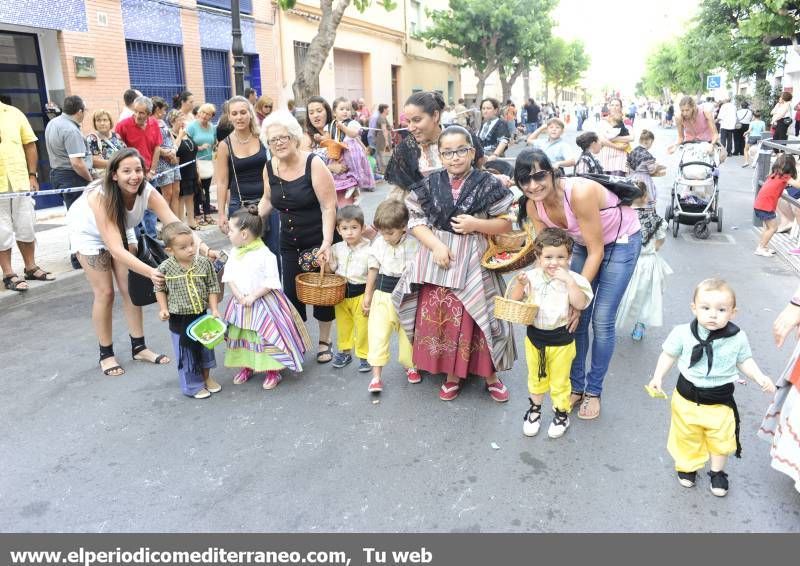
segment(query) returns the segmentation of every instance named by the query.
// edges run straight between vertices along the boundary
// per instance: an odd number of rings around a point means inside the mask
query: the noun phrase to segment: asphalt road
[[[104,377],[97,368],[97,347],[90,320],[91,296],[83,278],[70,278],[49,292],[0,311],[3,434],[0,438],[0,530],[90,532],[408,531],[421,532],[796,532],[800,524],[800,497],[789,479],[769,468],[768,445],[754,435],[770,399],[751,383],[736,390],[742,418],[743,459],[728,464],[731,488],[727,498],[714,498],[703,475],[694,490],[679,487],[665,446],[669,421],[668,401],[650,399],[643,390],[670,326],[688,321],[691,292],[697,281],[716,274],[729,280],[738,293],[739,323],[748,333],[757,361],[768,374],[778,376],[789,354],[789,346],[778,352],[771,341],[770,326],[797,284],[797,275],[779,259],[754,257],[755,236],[751,229],[751,171],[740,168],[741,158],[731,158],[722,167],[721,185],[726,224],[723,233],[703,242],[694,240],[686,229],[663,247],[663,255],[676,272],[667,281],[665,328],[649,329],[643,343],[634,343],[623,331],[605,386],[601,418],[587,423],[576,418],[565,436],[558,440],[522,436],[522,418],[527,406],[525,358],[502,376],[512,395],[504,406],[492,401],[478,380],[472,379],[455,402],[443,403],[436,396],[441,377],[427,375],[420,385],[409,385],[397,363],[386,368],[385,389],[376,403],[366,389],[370,377],[358,373],[354,364],[342,370],[315,363],[311,354],[304,374],[288,374],[277,390],[263,392],[259,378],[240,386],[231,385],[233,371],[221,367],[215,374],[224,389],[207,401],[192,400],[181,395],[174,365],[159,367],[131,361],[121,308],[115,312],[116,350],[128,373],[121,378]],[[151,306],[145,310],[148,344],[156,350],[170,351],[168,329]],[[662,211],[676,170],[671,157],[669,174],[658,181]],[[662,157],[675,132],[656,129],[656,155]],[[368,217],[386,193],[386,186],[364,198]],[[517,328],[518,349],[522,352],[523,328]]]

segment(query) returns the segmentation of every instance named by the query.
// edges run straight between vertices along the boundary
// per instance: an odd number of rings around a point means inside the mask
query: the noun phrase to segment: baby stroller
[[[716,222],[717,232],[722,232],[722,209],[719,205],[718,170],[717,169],[719,157],[717,151],[710,152],[711,144],[707,142],[691,141],[680,145],[681,154],[679,165],[679,172],[671,191],[671,202],[665,213],[665,220],[672,223],[672,237],[677,237],[681,224],[693,226],[693,234],[699,239],[707,239],[710,234],[709,223]]]

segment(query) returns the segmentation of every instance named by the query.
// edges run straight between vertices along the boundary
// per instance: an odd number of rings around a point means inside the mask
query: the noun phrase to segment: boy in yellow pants
[[[740,371],[753,380],[766,392],[775,392],[775,385],[758,367],[753,359],[747,336],[731,320],[736,312],[736,298],[733,290],[725,281],[718,279],[705,279],[695,289],[691,309],[696,318],[691,323],[676,326],[666,339],[653,376],[647,387],[662,393],[662,380],[676,362],[680,373],[676,388],[671,401],[671,423],[667,447],[675,462],[679,485],[689,488],[695,486],[697,470],[702,469],[710,457],[710,490],[716,496],[722,497],[727,494],[729,483],[724,468],[729,454],[734,453],[740,458],[741,446],[739,440],[739,415],[733,395],[735,381]]]
[[[392,333],[398,333],[399,350],[398,361],[405,367],[408,382],[414,384],[421,382],[421,376],[413,366],[411,345],[405,333],[400,330],[398,314],[392,302],[391,294],[404,270],[407,262],[415,257],[417,246],[416,239],[406,233],[409,214],[404,203],[396,200],[386,200],[377,207],[373,223],[379,234],[373,242],[370,250],[369,265],[369,273],[363,303],[364,312],[368,314],[369,355],[367,360],[372,367],[373,376],[367,389],[374,394],[383,390],[382,369],[389,361],[389,344]]]
[[[571,365],[576,353],[574,337],[567,329],[569,309],[582,310],[587,308],[594,296],[590,283],[581,275],[569,270],[570,262],[574,241],[564,230],[557,228],[545,228],[536,238],[534,246],[537,254],[537,268],[519,274],[512,282],[509,298],[520,301],[526,289],[533,295],[534,303],[538,305],[538,311],[532,325],[528,326],[525,346],[528,369],[529,408],[524,416],[523,433],[527,436],[534,436],[539,432],[541,421],[541,411],[545,393],[549,390],[555,414],[548,431],[549,438],[560,438],[570,425],[569,419],[571,386],[570,379]]]
[[[336,222],[337,231],[344,240],[332,245],[329,269],[347,279],[345,299],[334,306],[337,329],[337,347],[339,351],[335,354],[332,365],[336,368],[342,368],[352,362],[351,350],[355,349],[355,354],[360,360],[358,372],[371,372],[371,367],[366,359],[368,354],[367,318],[362,309],[362,301],[366,287],[370,242],[363,236],[364,226],[364,214],[360,207],[348,204],[337,211]]]

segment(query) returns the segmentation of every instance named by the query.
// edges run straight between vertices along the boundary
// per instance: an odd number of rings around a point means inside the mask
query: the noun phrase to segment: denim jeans
[[[577,353],[571,368],[572,391],[578,393],[583,392],[597,396],[601,395],[604,378],[608,370],[615,347],[615,321],[618,308],[626,290],[636,265],[641,248],[641,233],[630,236],[627,244],[615,243],[606,245],[603,260],[597,275],[592,283],[594,298],[589,307],[582,312],[575,337]],[[580,273],[587,259],[587,247],[575,244],[570,270]],[[586,368],[586,360],[589,350],[589,326],[591,322],[593,332],[591,364],[587,374]]]
[[[58,168],[56,169],[51,169],[49,177],[52,190],[76,187],[81,187],[86,186],[89,182],[71,169]],[[65,193],[61,195],[67,209],[84,193],[80,192],[74,192],[72,193]]]

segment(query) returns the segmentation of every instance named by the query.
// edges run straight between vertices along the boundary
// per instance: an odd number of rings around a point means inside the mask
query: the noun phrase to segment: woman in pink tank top
[[[667,151],[671,154],[682,144],[689,141],[703,141],[710,142],[713,146],[720,138],[715,126],[713,117],[709,111],[698,108],[693,97],[686,96],[681,99],[679,106],[680,112],[676,118],[676,126],[678,135],[678,139],[676,143],[668,147]]]
[[[570,269],[582,275],[591,282],[595,297],[589,307],[580,313],[580,318],[569,321],[568,330],[575,333],[576,355],[572,363],[570,379],[572,388],[571,407],[580,406],[578,418],[593,419],[600,415],[600,398],[604,379],[612,359],[615,345],[615,322],[617,310],[633,273],[641,247],[640,226],[636,212],[628,206],[619,206],[619,199],[599,183],[583,178],[562,178],[541,149],[524,150],[517,158],[514,176],[525,197],[520,207],[520,217],[530,219],[538,234],[546,227],[557,227],[566,230],[576,241],[572,255]],[[591,365],[587,368],[586,360],[589,350],[589,327],[591,323],[593,332]]]

